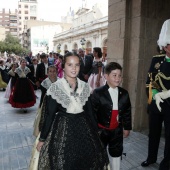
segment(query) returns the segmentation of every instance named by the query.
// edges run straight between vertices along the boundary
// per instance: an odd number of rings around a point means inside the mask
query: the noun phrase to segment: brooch
[[[160,63],[156,63],[154,67],[156,68],[154,69],[159,69],[160,67]]]

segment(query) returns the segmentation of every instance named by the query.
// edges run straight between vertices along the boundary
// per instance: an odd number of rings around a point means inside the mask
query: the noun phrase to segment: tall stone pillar
[[[113,61],[119,62],[123,67],[123,81],[122,86],[129,91],[130,96],[132,105],[133,123],[133,129],[139,131],[147,129],[148,125],[147,106],[147,99],[145,91],[145,83],[151,59],[153,55],[157,54],[157,42],[162,24],[166,19],[170,18],[170,1],[168,0],[109,0],[108,29],[108,51],[107,56],[108,62]]]

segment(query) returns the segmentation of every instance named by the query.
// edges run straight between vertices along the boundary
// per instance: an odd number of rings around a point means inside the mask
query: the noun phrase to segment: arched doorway
[[[72,51],[77,52],[78,51],[78,47],[77,43],[74,43]]]
[[[87,41],[86,46],[86,54],[92,53],[92,43],[89,41]]]

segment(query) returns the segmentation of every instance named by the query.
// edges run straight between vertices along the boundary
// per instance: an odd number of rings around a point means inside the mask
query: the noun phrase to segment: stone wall
[[[160,31],[161,27],[163,23],[166,19],[170,18],[170,9],[169,11],[170,1],[168,0],[109,0],[108,29],[108,61],[115,61],[120,63],[123,67],[123,81],[122,86],[129,91],[130,96],[132,105],[133,123],[133,129],[139,131],[147,129],[148,123],[148,118],[146,109],[147,107],[147,100],[145,90],[145,83],[151,59],[153,55],[157,54],[157,41]]]

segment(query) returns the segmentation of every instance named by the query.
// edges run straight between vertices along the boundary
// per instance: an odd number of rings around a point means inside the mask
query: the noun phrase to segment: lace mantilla
[[[60,79],[54,83],[53,82],[47,92],[47,95],[51,95],[53,99],[55,99],[57,102],[58,103],[62,105],[62,107],[66,108],[68,113],[79,113],[83,111],[83,107],[88,99],[88,98],[90,95],[90,88],[88,84],[78,79],[78,88],[76,92],[78,94],[75,100],[75,96],[72,96],[72,90],[69,86],[69,85],[63,77],[62,79]]]
[[[14,76],[15,76],[15,72],[11,69],[8,73],[9,75]]]
[[[49,89],[50,85],[51,87],[52,81],[48,78],[46,78],[46,79],[42,81],[41,85],[46,89]]]
[[[23,69],[20,68],[22,67],[17,67],[19,68],[16,68],[15,72],[17,73],[20,78],[25,78],[28,73],[31,72],[29,68],[27,67],[25,67],[23,71]]]
[[[5,66],[3,65],[4,66],[0,66],[0,68],[1,70],[5,70]]]

